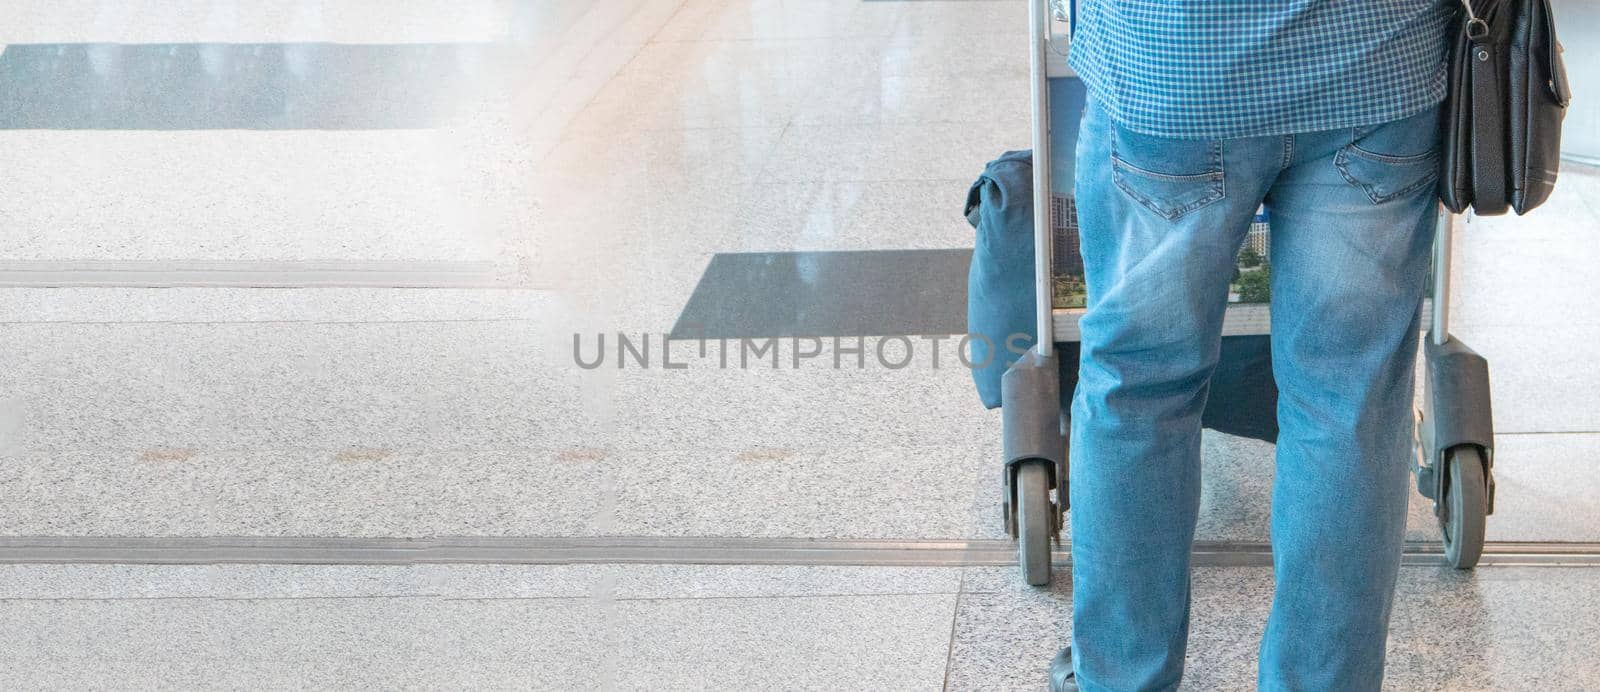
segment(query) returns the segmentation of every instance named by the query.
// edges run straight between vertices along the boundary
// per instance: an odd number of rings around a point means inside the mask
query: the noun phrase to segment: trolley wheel
[[[1440,500],[1441,510],[1439,519],[1443,535],[1446,560],[1456,569],[1472,569],[1479,561],[1485,541],[1485,522],[1487,510],[1487,485],[1482,452],[1475,447],[1463,446],[1449,450],[1445,462],[1448,474],[1448,483]]]
[[[1048,585],[1051,576],[1052,548],[1054,529],[1052,514],[1049,461],[1029,461],[1018,464],[1016,471],[1017,534],[1019,563],[1026,583],[1036,586]]]

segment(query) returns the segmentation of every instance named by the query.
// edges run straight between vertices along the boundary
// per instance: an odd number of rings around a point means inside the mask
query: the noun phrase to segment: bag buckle
[[[1461,4],[1465,12],[1468,19],[1466,23],[1466,31],[1468,38],[1473,39],[1482,38],[1487,35],[1489,31],[1489,27],[1486,21],[1476,15],[1472,8],[1470,0],[1461,0]]]

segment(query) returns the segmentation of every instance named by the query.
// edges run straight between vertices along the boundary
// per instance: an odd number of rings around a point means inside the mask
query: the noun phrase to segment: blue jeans
[[[1273,370],[1280,391],[1271,526],[1276,591],[1260,652],[1259,687],[1268,690],[1377,690],[1382,678],[1388,622],[1401,554],[1407,503],[1414,365],[1436,210],[1437,108],[1387,124],[1293,135],[1217,140],[1176,140],[1137,134],[1114,123],[1091,100],[1078,141],[1076,194],[1088,291],[1078,386],[1072,407],[1071,522],[1074,658],[1079,686],[1086,690],[1168,690],[1177,688],[1184,663],[1190,604],[1190,552],[1199,508],[1201,416],[1219,351],[1221,325],[1238,254],[1257,207],[1264,202],[1271,218],[1270,267]]]

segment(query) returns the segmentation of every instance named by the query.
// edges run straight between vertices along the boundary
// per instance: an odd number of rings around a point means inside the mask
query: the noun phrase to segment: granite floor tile
[[[810,125],[876,124],[892,128],[919,123],[968,123],[973,127],[993,127],[998,123],[1026,123],[1029,114],[1026,56],[1017,56],[1014,37],[1001,34],[973,34],[956,43],[916,36],[897,36],[894,40],[875,45],[847,41],[836,48],[829,58],[829,79],[815,84],[795,118],[795,124]]]
[[[431,641],[426,624],[407,620],[429,604],[425,601],[397,599],[346,599],[255,601],[226,601],[207,599],[117,599],[4,601],[6,640],[21,644],[9,648],[6,656],[14,663],[168,660],[199,652],[210,652],[213,660],[226,655],[248,660],[302,660],[311,665],[338,655],[343,647],[364,651],[373,660],[399,661],[416,654]],[[296,619],[322,627],[301,626],[292,638],[272,631]]]
[[[998,443],[988,449],[987,464],[979,463],[970,481],[973,488],[973,498],[969,513],[970,537],[980,539],[1006,539],[1003,516],[1001,512],[1003,477],[1000,465],[1003,458],[1002,446]],[[1070,541],[1070,510],[1066,516],[1062,534],[1062,541]]]
[[[342,526],[363,535],[441,531],[557,535],[593,532],[592,496],[563,492],[560,502],[524,503],[541,489],[570,488],[656,493],[679,499],[654,513],[623,512],[613,519],[644,534],[733,535],[714,523],[732,517],[782,535],[901,535],[916,522],[871,513],[880,528],[856,534],[805,504],[844,486],[846,497],[875,497],[908,472],[935,497],[963,504],[938,508],[919,536],[998,536],[998,416],[977,407],[966,372],[954,362],[895,370],[877,365],[833,370],[828,356],[791,368],[792,343],[778,365],[720,367],[714,343],[703,360],[692,342],[673,345],[688,370],[584,370],[559,362],[562,345],[517,314],[549,312],[551,302],[537,292],[502,292],[494,302],[462,293],[402,292],[404,299],[367,292],[329,293],[327,300],[254,300],[249,292],[169,294],[173,301],[143,301],[113,290],[105,304],[90,309],[90,292],[15,291],[5,294],[38,319],[67,322],[5,326],[23,357],[10,373],[13,415],[21,417],[5,448],[31,465],[9,479],[40,498],[85,500],[104,490],[135,498],[112,508],[21,501],[43,513],[17,526],[114,533],[118,520],[157,533],[172,531],[209,502],[261,493],[255,500],[222,509],[228,525],[254,533],[281,514],[245,515],[294,502],[297,495],[317,499],[280,531],[321,534]],[[1208,433],[1199,539],[1266,541],[1272,467],[1270,445]],[[1589,536],[1582,516],[1517,522],[1519,501],[1549,494],[1536,482],[1526,491],[1507,485],[1502,540]],[[798,515],[770,523],[744,502],[772,502],[754,469],[762,460],[807,490],[780,503]],[[574,464],[590,450],[616,449],[629,460],[624,485]],[[1503,477],[1516,480],[1535,454],[1510,441],[1500,460]],[[1411,539],[1437,539],[1426,501],[1414,495]],[[724,501],[707,505],[696,500],[697,472],[722,479]],[[420,493],[492,499],[455,505],[436,501],[420,512],[405,505]],[[335,510],[359,492],[382,488],[378,501]],[[1588,439],[1581,436],[1558,448],[1561,459],[1580,457]],[[82,324],[113,317],[109,311],[158,324]],[[229,314],[235,323],[160,324],[187,315],[202,321]],[[330,324],[350,319],[431,320],[423,323]],[[327,512],[324,528],[312,523],[309,506]],[[454,310],[477,321],[437,321]],[[920,401],[913,411],[890,403]],[[940,534],[932,526],[973,533]],[[149,493],[139,499],[117,486]]]
[[[873,538],[942,538],[969,534],[967,507],[972,506],[971,465],[988,459],[942,447],[909,447],[855,450],[805,450],[770,448],[727,452],[636,454],[618,455],[616,462],[618,487],[614,504],[615,522],[607,532],[624,535]]]
[[[568,329],[590,323],[600,325],[608,331],[669,328],[683,307],[708,261],[715,253],[735,248],[721,241],[744,200],[741,187],[717,184],[711,177],[686,180],[653,177],[641,174],[598,181],[592,186],[569,180],[540,186],[547,200],[545,220],[530,242],[538,248],[528,272],[538,286],[552,289],[569,304],[569,313],[547,321],[553,328]]]
[[[1600,323],[1600,310],[1591,298],[1600,293],[1600,248],[1587,237],[1576,233],[1552,233],[1522,226],[1559,224],[1568,229],[1581,226],[1569,219],[1548,219],[1537,213],[1522,218],[1518,227],[1488,229],[1469,226],[1461,230],[1453,276],[1452,330],[1468,341],[1477,333],[1502,332],[1533,336],[1552,328]],[[1600,195],[1600,185],[1595,185],[1595,194]],[[1537,275],[1538,281],[1527,280]]]
[[[1488,361],[1496,433],[1600,432],[1600,362],[1593,357],[1593,344],[1600,342],[1600,323],[1573,324],[1464,331],[1459,337]]]
[[[193,41],[245,43],[271,41],[370,43],[474,42],[506,38],[509,28],[520,21],[534,32],[551,36],[568,29],[588,3],[577,0],[531,3],[470,2],[447,8],[423,0],[362,0],[333,4],[279,0],[241,5],[185,6],[154,0],[134,0],[122,3],[22,1],[7,4],[0,16],[0,43],[93,42],[150,43]]]
[[[1600,585],[1600,576],[1591,568],[1488,568],[1465,573],[1443,567],[1403,569],[1391,628],[1386,683],[1386,689],[1508,690],[1513,689],[1584,690],[1600,687],[1600,675],[1590,654],[1596,623],[1600,621],[1595,594]]]
[[[832,369],[825,360],[725,370],[700,362],[697,370],[584,370],[555,361],[562,346],[533,323],[507,317],[551,306],[541,293],[506,293],[504,304],[445,293],[415,301],[334,292],[326,302],[304,305],[291,290],[280,303],[215,292],[187,306],[184,291],[168,294],[175,302],[140,302],[114,290],[111,302],[90,309],[81,292],[56,294],[40,304],[37,291],[7,294],[42,321],[4,326],[21,364],[0,377],[10,386],[5,483],[26,500],[8,505],[13,535],[438,535],[587,535],[598,532],[655,535],[736,535],[734,526],[760,527],[761,535],[807,535],[948,537],[966,535],[973,480],[988,467],[997,440],[993,415],[973,405],[967,374],[955,362],[906,368]],[[928,408],[886,418],[885,401],[916,400]],[[861,512],[829,514],[824,497],[860,502]],[[910,486],[923,500],[897,511],[889,501]],[[703,478],[720,479],[719,500],[704,502]],[[112,309],[147,323],[99,323]],[[467,321],[438,320],[443,311],[469,311]],[[596,501],[617,503],[614,513],[598,513]],[[794,485],[777,493],[774,476]],[[347,318],[398,321],[338,323]]]
[[[570,134],[539,163],[539,170],[545,174],[601,180],[650,176],[665,184],[704,179],[709,176],[725,179],[752,179],[766,163],[781,132],[780,127],[729,128],[624,132],[588,135],[578,132]]]
[[[1255,542],[1269,541],[1272,479],[1275,473],[1274,447],[1268,443],[1206,431],[1202,438],[1201,507],[1196,532],[1196,540]]]
[[[592,565],[606,582],[611,594],[620,600],[752,598],[955,594],[959,589],[960,568],[922,567],[732,565]],[[469,575],[459,572],[458,580]]]
[[[26,449],[90,450],[209,449],[440,449],[592,446],[594,419],[584,413],[589,377],[571,361],[571,342],[544,328],[536,317],[524,320],[351,323],[269,323],[13,324],[0,326],[10,363],[0,379],[26,424],[14,444]]]
[[[611,620],[604,607],[588,599],[550,599],[499,601],[454,601],[435,599],[346,599],[236,600],[193,599],[2,601],[6,639],[13,643],[1,657],[12,683],[25,687],[112,684],[136,687],[167,687],[174,681],[219,686],[242,685],[256,679],[269,688],[370,685],[404,687],[425,687],[491,678],[503,685],[516,680],[545,689],[591,688],[602,683],[606,671],[602,657]]]
[[[953,690],[1038,690],[1046,687],[1050,659],[1070,640],[1071,626],[1070,575],[1059,570],[1048,591],[1009,585],[1021,583],[1014,568],[969,568],[957,610],[946,688]]]
[[[688,688],[925,690],[939,687],[943,681],[955,595],[700,600],[631,601],[618,603],[618,616],[629,626],[619,632],[617,668],[617,687],[631,689]]]
[[[1596,450],[1600,450],[1600,433],[1574,434],[1535,434],[1499,435],[1496,440],[1494,467],[1496,486],[1495,512],[1487,521],[1487,539],[1491,541],[1549,541],[1600,542],[1600,501],[1592,490],[1600,485],[1600,468],[1595,464]]]
[[[124,132],[23,130],[0,133],[7,155],[0,182],[9,192],[0,202],[0,212],[12,229],[0,260],[223,260],[302,261],[364,260],[515,261],[510,244],[531,224],[534,213],[526,176],[510,173],[531,163],[531,153],[509,133],[488,128],[459,130],[334,131],[220,131]]]
[[[954,567],[884,567],[856,566],[637,564],[417,564],[405,565],[314,565],[268,564],[150,565],[128,564],[0,564],[0,601],[38,601],[171,599],[270,600],[301,599],[441,599],[470,600],[597,599],[629,600],[797,598],[806,597],[931,595],[958,593],[962,570]]]
[[[1201,506],[1196,532],[1198,541],[1260,543],[1269,543],[1273,479],[1276,473],[1274,446],[1266,442],[1205,431],[1202,445],[1202,483]],[[1407,541],[1438,541],[1436,522],[1429,510],[1430,502],[1415,491],[1413,478],[1407,475],[1408,501]]]
[[[943,181],[855,181],[754,184],[746,190],[733,219],[721,229],[706,229],[707,248],[725,252],[747,252],[893,249],[937,249],[970,247],[975,233],[960,212],[963,201],[951,197],[951,190],[965,189],[973,180],[947,180]]]
[[[437,594],[429,566],[301,565],[153,565],[124,564],[0,564],[0,601],[143,599],[255,599],[425,597]],[[481,576],[499,572],[491,566],[471,566],[462,571]],[[543,567],[538,576],[555,575],[562,567]],[[561,595],[585,597],[587,589]]]
[[[1600,584],[1600,573],[1588,568],[1491,567],[1464,574],[1444,567],[1403,567],[1391,627],[1385,689],[1499,690],[1504,689],[1588,689],[1596,684],[1593,668],[1583,662],[1596,620],[1591,592]],[[1069,573],[1060,570],[1049,591],[1020,586],[1011,568],[970,568],[966,574],[957,623],[950,676],[951,689],[1037,689],[1043,686],[1050,656],[1063,644],[1070,627]],[[1255,686],[1257,649],[1273,593],[1270,567],[1207,568],[1196,569],[1191,627],[1184,689],[1249,689]]]
[[[790,126],[761,173],[762,181],[773,182],[961,179],[977,176],[985,164],[1006,150],[1026,148],[1028,134],[1026,121],[1001,122],[992,127],[974,127],[968,124],[945,123],[892,126]]]
[[[965,72],[955,75],[920,73],[901,74],[872,72],[846,73],[839,79],[821,84],[795,113],[794,122],[807,125],[840,125],[877,124],[887,127],[929,123],[963,123],[975,128],[992,127],[998,121],[1025,124],[1029,106],[1025,63],[1015,62],[991,73]]]
[[[0,679],[14,686],[99,685],[235,686],[253,680],[268,688],[335,685],[433,686],[462,684],[560,689],[606,686],[624,689],[696,687],[906,689],[1039,689],[1051,657],[1070,632],[1070,569],[1062,569],[1049,590],[1022,586],[1009,566],[942,569],[656,565],[332,567],[288,566],[159,567],[79,566],[8,566],[0,627],[8,642]],[[1598,682],[1582,662],[1594,625],[1599,572],[1583,567],[1486,567],[1470,573],[1431,567],[1402,568],[1391,629],[1386,689],[1589,689]],[[1197,569],[1185,689],[1245,689],[1254,685],[1256,649],[1273,593],[1269,567],[1205,567]]]
[[[724,185],[708,179],[675,183],[639,178],[635,189],[631,183],[601,182],[595,189],[566,182],[548,191],[552,198],[567,201],[547,208],[545,229],[537,234],[542,254],[531,263],[538,286],[551,288],[575,302],[574,318],[589,320],[610,330],[653,330],[674,324],[709,263],[717,253],[805,250],[960,249],[972,243],[972,229],[960,215],[961,196],[950,197],[949,189],[965,189],[972,181],[819,182],[788,184]],[[844,301],[852,297],[849,288],[818,285],[819,295]],[[639,191],[652,191],[636,204],[617,205],[614,200],[639,198]],[[617,234],[594,234],[597,227]],[[586,212],[579,200],[589,200]]]
[[[69,323],[119,324],[154,323],[280,323],[491,322],[529,321],[550,315],[559,298],[539,289],[449,289],[333,288],[260,290],[247,288],[174,288],[170,289],[107,288],[0,288],[0,324]]]
[[[989,0],[981,2],[933,2],[924,7],[905,6],[894,29],[894,37],[918,39],[935,42],[941,39],[962,40],[979,40],[995,37],[1019,41],[1026,40],[1028,25],[1028,3],[1015,0]]]
[[[955,594],[914,595],[622,600],[552,598],[469,600],[431,598],[242,600],[189,599],[0,601],[4,632],[13,644],[1,657],[9,681],[20,686],[106,684],[118,675],[123,686],[164,686],[174,681],[226,686],[256,677],[269,687],[369,685],[419,687],[486,684],[547,689],[674,689],[695,687],[931,689],[942,682]]]
[[[1455,331],[1471,344],[1479,334],[1509,333],[1536,342],[1544,341],[1550,329],[1573,325],[1592,325],[1600,321],[1600,311],[1591,299],[1599,281],[1600,251],[1583,231],[1600,225],[1600,169],[1563,162],[1560,183],[1546,204],[1527,216],[1456,218],[1452,319]]]
[[[603,87],[649,42],[681,7],[683,0],[623,0],[617,2],[516,5],[536,12],[575,13],[571,27],[548,34],[543,29],[560,23],[539,16],[510,25],[511,39],[535,55],[537,69],[529,69],[511,99],[508,111],[519,115],[518,122],[540,160],[561,141],[565,130]]]
[[[680,370],[629,370],[618,374],[613,389],[616,418],[627,426],[615,432],[630,448],[839,449],[892,446],[943,447],[957,452],[998,441],[998,417],[978,405],[968,372],[950,352],[955,340],[944,340],[938,367],[934,367],[931,342],[915,337],[909,352],[897,340],[841,338],[839,349],[825,339],[822,354],[793,366],[794,353],[813,351],[816,342],[784,340],[763,356],[750,355],[767,341],[727,342],[728,367],[722,367],[720,344],[708,339],[706,357],[698,357],[697,342],[674,342],[674,359],[689,366]],[[855,355],[846,351],[864,343],[866,365],[858,369]],[[901,368],[888,367],[903,361],[909,353],[913,362]],[[884,344],[884,361],[877,362],[877,345]]]
[[[123,452],[62,452],[9,455],[0,461],[8,470],[0,484],[15,500],[2,509],[6,536],[380,536],[489,535],[564,536],[596,534],[609,519],[600,512],[608,481],[587,450],[561,451],[524,450],[421,454],[357,447],[339,452],[219,452],[166,449]]]
[[[1050,658],[1071,639],[1071,570],[1058,570],[1050,587],[1043,590],[1022,586],[1011,568],[968,568],[957,621],[950,674],[949,689],[1040,689],[1047,680]],[[1184,689],[1240,689],[1253,687],[1255,650],[1265,616],[1271,593],[1270,568],[1199,568],[1194,575],[1194,599]]]
[[[576,447],[564,450],[484,450],[421,452],[365,448],[326,452],[295,450],[245,452],[168,449],[121,452],[44,452],[9,455],[0,460],[8,469],[0,485],[14,500],[2,510],[6,535],[21,536],[630,536],[884,538],[947,538],[969,535],[975,467],[988,463],[989,454],[929,447],[806,450],[777,448],[639,451]]]
[[[654,42],[645,45],[599,93],[569,127],[568,133],[604,136],[626,131],[745,127],[781,127],[790,120],[816,82],[823,77],[835,44],[828,40],[783,40],[769,41]]]
[[[651,132],[748,127],[779,128],[791,121],[812,81],[796,78],[793,82],[750,79],[750,83],[730,82],[679,81],[650,75],[623,75],[609,81],[577,116],[567,131],[570,136],[606,136],[610,133],[633,131]]]
[[[801,5],[781,0],[732,1],[728,0],[687,0],[680,11],[657,36],[657,41],[726,41],[834,38],[872,39],[887,36],[893,29],[903,10],[888,3],[862,2],[855,0],[817,0]]]

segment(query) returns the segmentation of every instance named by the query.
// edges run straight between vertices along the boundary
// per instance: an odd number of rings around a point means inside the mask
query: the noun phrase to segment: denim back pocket
[[[1220,140],[1181,140],[1143,135],[1115,126],[1112,139],[1111,160],[1113,183],[1127,196],[1168,221],[1173,220],[1224,198],[1225,192]]]
[[[1371,127],[1357,128],[1352,131],[1351,142],[1335,153],[1334,164],[1346,181],[1365,192],[1373,204],[1380,204],[1413,194],[1426,187],[1430,189],[1439,174],[1439,140],[1438,111],[1436,107],[1403,119]]]
[[[1374,204],[1380,204],[1407,195],[1433,183],[1437,179],[1439,163],[1437,149],[1418,154],[1397,156],[1370,152],[1354,143],[1339,150],[1335,156],[1335,164],[1343,177],[1351,184],[1363,190]]]

